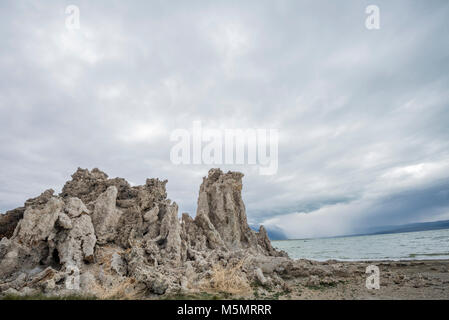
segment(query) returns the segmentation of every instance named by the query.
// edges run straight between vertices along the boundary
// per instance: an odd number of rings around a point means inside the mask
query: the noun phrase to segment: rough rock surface
[[[24,206],[16,209],[8,211],[4,214],[0,216],[0,239],[4,237],[10,238],[12,235],[18,223],[23,217],[23,215],[25,210]]]
[[[78,169],[72,176],[72,180],[67,182],[57,197],[52,190],[48,190],[38,197],[27,201],[23,207],[8,212],[0,221],[0,292],[16,292],[23,294],[36,291],[48,294],[65,294],[75,291],[100,297],[137,298],[202,290],[218,290],[234,292],[248,288],[250,284],[283,286],[283,278],[294,276],[307,276],[321,272],[303,263],[298,265],[285,254],[273,249],[263,226],[257,233],[249,228],[244,204],[241,195],[243,174],[236,172],[223,173],[220,169],[211,169],[200,186],[197,213],[194,219],[184,213],[179,220],[177,204],[168,199],[165,187],[167,182],[149,178],[143,186],[132,186],[122,178],[109,179],[107,175],[98,169]]]

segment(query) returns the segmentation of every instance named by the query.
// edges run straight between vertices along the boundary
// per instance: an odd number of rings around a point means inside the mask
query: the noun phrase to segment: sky
[[[330,236],[362,232],[376,226],[449,219],[449,1],[348,1],[9,1],[0,1],[0,213],[21,206],[25,200],[51,187],[58,193],[77,168],[99,168],[112,177],[123,177],[135,185],[144,184],[147,177],[167,179],[168,197],[179,205],[180,211],[195,215],[199,186],[211,165],[175,164],[170,161],[171,133],[178,128],[190,130],[194,121],[201,121],[203,127],[220,129],[249,128],[276,129],[279,133],[277,173],[263,176],[252,165],[218,165],[221,169],[243,171],[243,194],[249,223],[279,228],[290,238]],[[367,5],[379,7],[380,29],[366,29]],[[66,28],[68,5],[79,7],[79,29]]]

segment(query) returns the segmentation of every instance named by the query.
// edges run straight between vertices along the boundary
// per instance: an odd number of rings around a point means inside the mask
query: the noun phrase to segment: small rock
[[[312,287],[318,287],[320,284],[320,280],[318,276],[313,275],[311,276],[310,276],[306,284],[307,286]]]
[[[57,222],[59,226],[65,229],[72,229],[72,222],[68,215],[65,214],[61,212],[59,214]]]
[[[124,262],[122,258],[119,254],[115,252],[112,256],[111,259],[111,269],[119,275],[122,276],[124,275],[126,271],[126,267]]]
[[[263,285],[263,286],[267,284],[267,280],[264,275],[261,269],[260,268],[256,268],[254,271],[256,278],[259,284]]]
[[[8,289],[2,292],[2,296],[11,295],[15,296],[20,295],[18,291],[16,289],[12,288],[8,288]]]

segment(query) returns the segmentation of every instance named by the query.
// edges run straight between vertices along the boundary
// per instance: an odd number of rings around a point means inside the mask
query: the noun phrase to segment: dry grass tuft
[[[214,264],[212,268],[212,274],[210,279],[204,279],[200,284],[200,289],[211,292],[218,292],[234,294],[241,294],[246,293],[251,291],[250,285],[245,275],[242,270],[245,260],[241,260],[237,263],[232,265],[229,264],[225,267],[218,263]]]
[[[137,293],[134,289],[135,279],[131,278],[127,278],[127,279],[121,282],[117,286],[110,288],[105,288],[97,284],[94,286],[93,290],[97,298],[103,300],[133,300],[138,298]]]

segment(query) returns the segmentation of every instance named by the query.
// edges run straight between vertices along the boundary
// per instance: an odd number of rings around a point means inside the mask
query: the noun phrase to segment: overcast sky
[[[243,194],[250,223],[281,227],[289,237],[327,236],[359,232],[373,226],[449,219],[449,1],[443,1],[135,1],[3,1],[0,6],[0,212],[23,205],[25,200],[51,187],[59,192],[76,168],[99,168],[113,177],[123,177],[134,184],[143,184],[148,176],[166,179],[169,198],[177,202],[181,212],[195,213],[199,186],[210,165],[173,165],[170,160],[170,133],[177,128],[191,129],[193,121],[200,120],[205,128],[273,128],[279,130],[279,169],[276,175],[261,176],[253,166],[220,167],[245,172]],[[380,7],[380,30],[367,30],[365,7],[371,3]],[[67,30],[65,9],[70,3],[80,8],[80,30]]]

